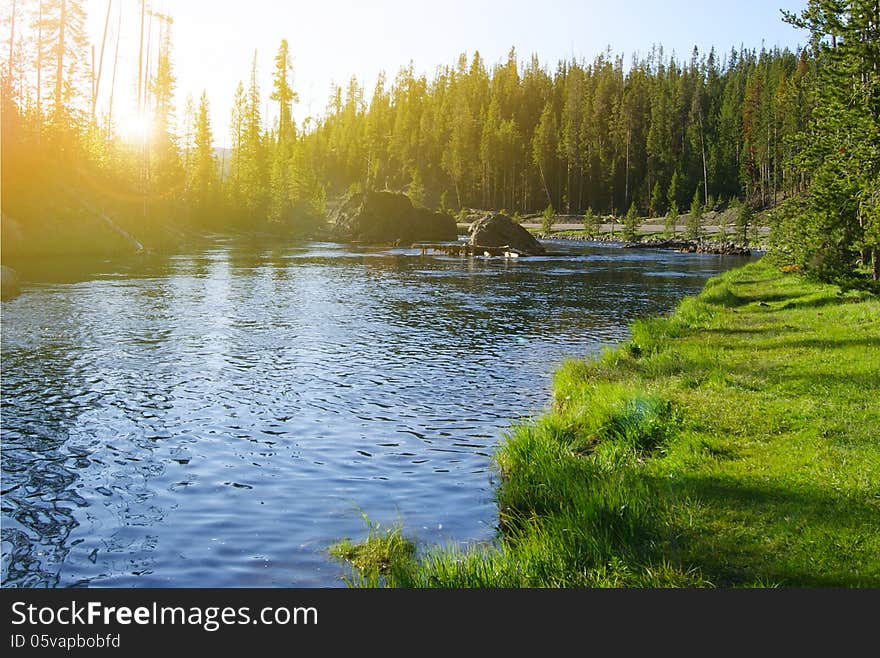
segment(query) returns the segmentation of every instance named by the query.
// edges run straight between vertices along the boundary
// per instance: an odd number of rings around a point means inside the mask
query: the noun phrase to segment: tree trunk
[[[96,76],[95,71],[95,48],[93,43],[90,48],[90,81],[91,103],[90,119],[93,121],[95,112],[96,101],[95,80]]]
[[[43,24],[43,1],[39,2],[38,19],[37,50],[36,57],[36,97],[37,117],[38,121],[37,126],[37,136],[38,146],[41,145],[42,127],[43,126],[41,101],[42,95],[42,83],[41,79],[43,46],[42,32]]]
[[[145,9],[145,0],[141,0],[140,34],[139,41],[138,68],[138,114],[142,113],[143,107],[143,51],[144,31]]]
[[[62,98],[63,64],[65,45],[66,0],[61,0],[61,5],[59,23],[59,33],[57,47],[56,78],[55,82],[54,99],[55,107],[52,109],[57,123],[60,118],[60,114],[62,110]]]
[[[704,183],[704,205],[708,204],[708,197],[709,193],[707,172],[706,153],[704,138],[702,115],[700,113],[699,120],[700,136]]]
[[[112,5],[112,0],[108,0],[108,4],[103,33],[99,58],[97,77],[95,81],[92,106],[91,110],[93,120],[95,115],[97,99],[99,91],[102,74],[105,48]]]
[[[118,60],[122,17],[122,10],[120,6],[118,16],[116,40],[113,70],[111,80],[111,87],[109,100],[107,124],[107,138],[110,139],[110,135],[112,123],[113,99],[114,101],[115,84]]]
[[[544,173],[543,168],[540,162],[538,162],[539,171],[544,189],[548,200],[548,204],[552,207],[552,200]]]
[[[13,60],[14,48],[15,26],[15,21],[17,4],[15,0],[13,0],[11,14],[10,38],[9,57],[8,86],[9,85],[11,97],[13,74]]]
[[[630,147],[631,131],[627,129],[626,152],[625,175],[625,199],[624,207],[628,209],[629,207],[629,180],[630,158]]]

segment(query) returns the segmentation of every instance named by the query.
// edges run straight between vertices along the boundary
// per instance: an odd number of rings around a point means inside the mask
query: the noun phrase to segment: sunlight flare
[[[145,111],[140,113],[135,113],[122,117],[119,122],[119,135],[127,142],[133,144],[140,144],[149,141],[151,137],[153,121],[150,111]]]

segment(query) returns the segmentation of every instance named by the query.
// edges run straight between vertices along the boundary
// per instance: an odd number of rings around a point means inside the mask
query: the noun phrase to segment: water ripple
[[[549,375],[564,358],[588,355],[623,336],[632,318],[671,309],[677,299],[700,288],[707,277],[738,262],[696,256],[562,244],[569,256],[508,263],[497,259],[420,258],[413,250],[375,250],[324,244],[263,248],[222,243],[201,253],[146,263],[140,268],[92,273],[77,282],[32,284],[16,299],[2,302],[3,586],[342,586],[342,569],[327,557],[325,546],[343,536],[364,536],[362,513],[384,524],[399,520],[416,539],[433,543],[491,539],[495,526],[491,453],[512,421],[538,413],[549,401]]]

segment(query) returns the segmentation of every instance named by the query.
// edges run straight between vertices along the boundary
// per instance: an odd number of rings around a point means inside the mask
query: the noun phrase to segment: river
[[[421,256],[417,251],[312,243],[271,246],[220,239],[196,253],[97,268],[82,276],[31,276],[19,297],[2,302],[2,586],[7,587],[340,587],[349,570],[328,556],[327,547],[341,537],[364,538],[367,520],[382,527],[397,524],[422,546],[490,542],[495,534],[493,450],[512,423],[540,413],[549,404],[552,371],[566,358],[589,356],[626,337],[628,324],[639,316],[669,312],[680,298],[700,290],[708,277],[745,262],[743,258],[638,250],[578,242],[552,242],[553,256],[510,260]]]

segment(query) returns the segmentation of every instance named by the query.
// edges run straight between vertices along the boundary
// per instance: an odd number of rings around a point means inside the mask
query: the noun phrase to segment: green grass
[[[709,281],[700,296],[684,300],[670,317],[642,319],[632,326],[632,340],[590,361],[570,361],[555,373],[553,409],[536,421],[515,427],[497,451],[499,534],[494,546],[467,550],[430,548],[420,558],[390,559],[383,584],[406,587],[588,587],[735,586],[880,587],[880,299],[865,292],[840,293],[838,288],[809,282],[796,273],[783,274],[765,259]]]
[[[336,559],[350,563],[355,570],[355,579],[348,582],[362,586],[373,587],[383,584],[393,565],[402,565],[414,560],[415,544],[403,536],[401,526],[397,525],[384,529],[377,523],[373,523],[364,515],[364,520],[368,528],[368,537],[358,543],[346,538],[333,545],[329,549],[330,555]]]

